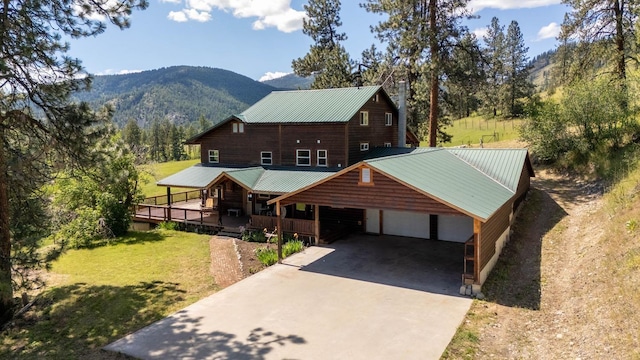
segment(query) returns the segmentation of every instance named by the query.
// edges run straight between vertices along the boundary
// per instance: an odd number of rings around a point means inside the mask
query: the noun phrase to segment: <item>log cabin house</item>
[[[296,233],[318,243],[331,242],[352,232],[361,232],[458,242],[464,244],[464,270],[462,275],[463,283],[481,285],[496,262],[503,245],[507,241],[514,214],[529,189],[530,179],[534,174],[526,149],[489,149],[417,148],[419,141],[406,127],[403,114],[402,88],[398,108],[381,86],[319,90],[275,91],[238,115],[233,115],[186,142],[201,145],[201,163],[159,181],[157,185],[167,187],[167,199],[171,199],[171,187],[194,188],[199,192],[201,224],[206,216],[223,221],[238,219],[251,228],[276,230],[281,240],[283,233]],[[171,220],[172,203],[162,218]]]

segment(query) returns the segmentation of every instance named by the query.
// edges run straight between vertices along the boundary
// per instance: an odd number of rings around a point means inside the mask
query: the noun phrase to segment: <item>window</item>
[[[233,133],[244,133],[244,123],[240,123],[234,122],[232,125]]]
[[[362,142],[364,143],[360,143],[360,151],[368,151],[369,149],[369,143],[367,142]]]
[[[310,150],[296,150],[296,165],[299,166],[311,166],[311,159]]]
[[[217,150],[210,150],[208,151],[209,159],[209,163],[219,163],[219,151]]]
[[[393,122],[393,117],[392,113],[385,113],[385,125],[388,126],[392,126]]]
[[[391,143],[389,142],[385,142],[384,145],[384,147],[391,147]]]
[[[369,122],[368,111],[361,111],[360,114],[360,125],[363,126],[368,126],[369,124]]]
[[[328,158],[327,150],[317,150],[317,166],[321,166],[325,167],[328,166],[327,156]]]
[[[367,167],[361,167],[360,170],[360,177],[358,185],[366,185],[370,186],[374,185],[373,183],[372,174],[373,176],[371,169]]]
[[[272,152],[263,151],[262,153],[261,151],[261,164],[264,165],[272,165]]]

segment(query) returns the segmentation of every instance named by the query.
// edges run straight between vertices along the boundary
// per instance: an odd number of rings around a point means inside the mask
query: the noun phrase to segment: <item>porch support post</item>
[[[481,223],[478,219],[474,219],[474,279],[476,283],[480,283],[480,269],[481,265],[480,262],[481,256],[480,258],[481,250]]]
[[[277,226],[277,236],[278,238],[277,247],[278,263],[282,263],[282,223],[281,218],[280,201],[276,201],[276,214],[277,218],[276,222]]]
[[[320,210],[320,206],[318,204],[314,204],[314,224],[315,244],[316,246],[319,245],[320,239],[320,223],[319,219],[320,213],[319,215]]]
[[[173,220],[171,218],[171,203],[172,205],[171,198],[171,187],[166,187],[168,211],[167,218],[167,220],[169,221]]]

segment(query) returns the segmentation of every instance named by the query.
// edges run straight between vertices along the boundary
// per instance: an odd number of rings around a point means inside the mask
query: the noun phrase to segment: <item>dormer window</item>
[[[369,115],[368,111],[361,111],[360,114],[360,125],[363,126],[368,126],[369,124]]]
[[[234,122],[232,125],[232,129],[233,133],[244,133],[244,123],[242,123]]]

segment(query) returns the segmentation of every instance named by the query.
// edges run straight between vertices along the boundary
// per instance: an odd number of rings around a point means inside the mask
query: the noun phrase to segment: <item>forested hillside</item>
[[[122,75],[96,76],[93,81],[91,91],[73,94],[76,100],[87,101],[94,107],[110,103],[115,109],[113,120],[121,127],[130,119],[134,119],[142,127],[148,127],[154,119],[167,119],[171,122],[179,125],[194,122],[202,115],[214,123],[231,115],[242,111],[275,89],[274,87],[253,80],[245,76],[221,69],[204,67],[178,66]]]
[[[315,77],[313,76],[305,77],[301,77],[294,74],[289,74],[282,77],[264,81],[262,83],[281,89],[289,89],[293,90],[304,89],[309,89]]]

